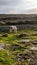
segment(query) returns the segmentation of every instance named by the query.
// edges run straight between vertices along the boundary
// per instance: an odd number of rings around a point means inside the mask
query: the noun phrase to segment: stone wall
[[[22,30],[27,29],[27,30],[30,29],[28,30],[32,29],[37,30],[37,25],[16,25],[18,30]]]
[[[15,32],[16,34],[17,30],[17,27],[12,25],[8,25],[4,26],[0,26],[0,32]]]
[[[10,31],[10,27],[8,26],[0,26],[0,32],[9,32]]]
[[[28,30],[32,29],[33,30],[37,30],[37,25],[25,25],[21,24],[23,25],[16,25],[18,31],[19,30],[24,30],[24,29]],[[0,32],[10,32],[10,26],[8,25],[6,26],[0,26]]]

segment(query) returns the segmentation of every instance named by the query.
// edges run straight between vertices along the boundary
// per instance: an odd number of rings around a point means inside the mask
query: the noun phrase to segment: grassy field
[[[0,42],[5,43],[9,41],[9,42],[13,43],[23,38],[23,39],[28,38],[30,38],[31,41],[37,41],[37,31],[31,30],[22,30],[20,31],[16,32],[18,33],[8,33],[8,36],[6,37],[2,35],[6,33],[0,33]],[[23,34],[23,33],[27,35],[23,37],[22,38],[18,37],[18,35]]]
[[[37,59],[36,58],[37,58],[37,50],[30,50],[30,47],[33,47],[34,46],[34,44],[32,44],[31,42],[33,42],[33,41],[37,41],[37,31],[34,31],[34,30],[22,30],[17,32],[17,33],[7,33],[8,35],[7,37],[3,36],[3,34],[5,34],[5,33],[0,33],[0,44],[4,44],[5,46],[3,50],[0,50],[0,65],[30,65],[31,63],[34,63],[34,65],[36,64],[37,65]],[[25,43],[23,44],[23,43],[20,43],[17,41],[22,40],[27,38],[30,39],[30,45],[29,44],[27,45]],[[25,36],[21,37],[19,35],[23,34],[24,32]],[[37,46],[37,44],[36,45]],[[28,57],[30,57],[28,58]],[[20,55],[21,55],[21,56]],[[31,60],[30,59],[31,59]],[[35,62],[35,63],[34,62]]]

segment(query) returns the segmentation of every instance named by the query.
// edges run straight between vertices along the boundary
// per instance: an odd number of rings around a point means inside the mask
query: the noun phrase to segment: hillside
[[[21,14],[17,15],[19,14],[16,15],[12,14],[13,15],[9,14],[10,15],[4,14],[0,14],[0,65],[37,65],[37,15],[33,14],[35,15],[30,14],[32,15]],[[9,28],[7,27],[12,25],[16,25],[17,29],[17,33],[13,32],[13,29],[11,33],[10,32],[9,33],[7,29],[11,30],[10,29],[10,26]],[[23,24],[23,25],[22,26],[22,24]],[[1,27],[1,25],[2,25],[2,26]],[[5,25],[5,26],[4,27],[4,25]],[[1,32],[1,30],[2,30],[2,31]]]
[[[0,24],[8,24],[6,25],[15,24],[37,24],[37,14],[28,14],[30,15],[26,14],[0,14]]]

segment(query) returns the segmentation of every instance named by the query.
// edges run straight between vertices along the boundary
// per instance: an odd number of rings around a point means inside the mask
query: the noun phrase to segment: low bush
[[[25,33],[21,34],[20,34],[16,37],[21,38],[27,36],[27,34]]]
[[[32,34],[32,36],[37,36],[37,34]]]
[[[8,37],[8,33],[6,33],[1,36],[3,37]]]

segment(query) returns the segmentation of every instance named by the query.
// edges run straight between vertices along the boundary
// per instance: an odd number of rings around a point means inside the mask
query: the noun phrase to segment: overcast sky
[[[33,13],[34,10],[34,14],[36,12],[37,14],[36,9],[37,11],[37,0],[0,0],[0,14],[24,14],[29,13]]]

